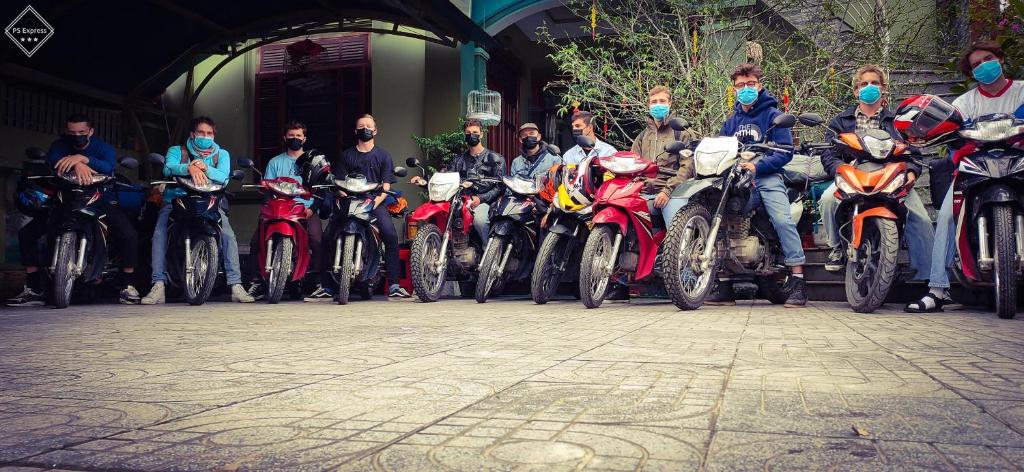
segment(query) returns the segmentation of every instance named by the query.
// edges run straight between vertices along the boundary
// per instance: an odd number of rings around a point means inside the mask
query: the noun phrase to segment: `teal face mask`
[[[880,87],[876,85],[870,84],[860,88],[858,95],[858,99],[865,104],[872,105],[878,102],[881,97]]]
[[[670,107],[666,104],[658,104],[650,106],[650,113],[653,118],[657,120],[663,120],[669,113]]]
[[[759,92],[755,87],[746,86],[736,91],[736,98],[742,105],[749,106],[753,104],[757,100]]]
[[[213,146],[214,142],[213,138],[196,136],[191,139],[193,139],[193,143],[197,148],[205,150],[210,148]]]
[[[999,60],[995,59],[981,63],[973,69],[972,74],[975,79],[980,83],[986,85],[994,83],[1002,74],[1002,68]]]

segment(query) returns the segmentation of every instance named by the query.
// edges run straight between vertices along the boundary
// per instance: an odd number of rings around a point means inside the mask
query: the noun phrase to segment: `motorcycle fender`
[[[409,217],[413,221],[418,222],[430,222],[436,225],[443,234],[446,230],[446,225],[450,208],[450,203],[446,202],[440,203],[428,202],[418,207]]]
[[[853,217],[853,231],[851,244],[854,249],[859,249],[862,240],[864,220],[871,217],[886,218],[886,219],[897,220],[898,216],[889,209],[883,206],[879,206],[864,211]]]
[[[572,236],[578,225],[573,222],[567,222],[565,218],[558,217],[553,222],[549,224],[548,231],[551,233]]]
[[[679,200],[684,205],[688,203],[690,199],[709,188],[714,186],[713,184],[716,179],[706,178],[708,179],[691,179],[681,183],[677,186],[669,197],[674,200]]]
[[[257,254],[259,268],[265,278],[269,276],[265,271],[267,242],[277,235],[281,235],[292,239],[294,243],[294,255],[296,262],[292,270],[291,281],[297,281],[303,278],[310,262],[308,239],[305,229],[301,224],[289,221],[279,220],[265,224],[262,232],[263,236],[260,242],[260,247]]]
[[[1016,205],[1020,208],[1024,209],[1024,194],[1009,185],[997,183],[985,187],[972,197],[972,218],[976,218],[983,209],[992,204],[1007,203],[1011,203]]]
[[[341,223],[339,228],[342,233],[347,234],[362,234],[364,226],[369,222],[355,218],[349,218],[342,222]]]
[[[629,216],[622,211],[611,207],[605,207],[596,212],[592,220],[592,227],[601,224],[612,224],[618,226],[619,230],[622,234],[628,234]]]
[[[490,231],[492,236],[507,236],[511,235],[514,230],[514,224],[511,220],[505,219],[501,219],[495,222],[492,222]]]

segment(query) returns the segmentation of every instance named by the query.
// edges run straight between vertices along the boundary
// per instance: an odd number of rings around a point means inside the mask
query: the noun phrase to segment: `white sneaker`
[[[231,291],[232,295],[231,297],[233,302],[244,303],[251,303],[255,302],[255,298],[249,294],[241,284],[236,284],[231,286]]]
[[[141,299],[140,304],[145,305],[165,304],[165,282],[155,282],[150,292],[145,297]]]

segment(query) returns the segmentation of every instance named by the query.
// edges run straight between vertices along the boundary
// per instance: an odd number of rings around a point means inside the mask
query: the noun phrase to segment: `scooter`
[[[298,199],[309,199],[311,194],[295,179],[288,177],[279,177],[271,180],[264,179],[255,185],[244,185],[243,188],[256,189],[271,196],[261,206],[259,223],[257,229],[259,244],[257,251],[257,261],[263,278],[267,283],[267,302],[273,305],[280,301],[289,282],[299,282],[304,278],[310,262],[309,239],[305,226],[306,208]]]
[[[490,222],[490,233],[479,267],[479,277],[475,292],[475,298],[478,303],[485,303],[495,287],[502,286],[509,280],[520,280],[530,275],[537,252],[537,241],[539,233],[539,222],[538,215],[546,211],[545,204],[539,200],[539,187],[538,182],[517,177],[505,177],[501,180],[508,192],[491,207]]]

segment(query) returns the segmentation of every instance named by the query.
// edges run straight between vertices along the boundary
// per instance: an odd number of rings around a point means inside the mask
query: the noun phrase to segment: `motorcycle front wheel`
[[[201,235],[192,239],[190,254],[191,258],[183,258],[185,266],[181,272],[185,274],[184,293],[187,303],[194,306],[201,305],[207,301],[213,289],[218,271],[219,257],[219,249],[216,236],[211,235]]]
[[[531,293],[533,301],[538,304],[545,304],[556,295],[563,274],[559,269],[559,264],[568,261],[562,261],[566,251],[566,246],[572,242],[571,236],[555,233],[549,233],[545,238],[538,253],[537,259],[531,275]]]
[[[423,302],[436,302],[440,297],[445,280],[447,267],[447,259],[441,265],[437,262],[442,258],[441,249],[443,236],[438,227],[430,223],[421,223],[411,248],[410,261],[410,271],[414,294]]]
[[[75,282],[77,276],[75,271],[77,242],[76,232],[68,231],[58,236],[55,242],[56,264],[54,275],[54,303],[56,308],[60,309],[67,308],[70,304]]]
[[[707,270],[701,270],[701,257],[708,244],[715,244],[710,239],[711,216],[708,209],[698,203],[686,206],[675,216],[668,231],[663,251],[662,277],[666,290],[677,307],[682,310],[693,310],[702,306],[714,285],[716,275],[718,271],[719,261],[717,257]]]
[[[479,268],[479,279],[476,287],[475,298],[478,303],[485,303],[494,288],[500,285],[500,280],[504,275],[499,272],[499,267],[507,245],[512,242],[500,237],[494,237],[489,243],[481,260]]]
[[[273,239],[273,247],[271,267],[268,277],[267,300],[269,304],[277,304],[281,299],[288,283],[292,272],[293,252],[294,247],[292,238],[281,236],[275,236]]]
[[[610,279],[615,270],[614,265],[619,255],[612,252],[616,231],[611,225],[601,225],[594,228],[588,238],[584,248],[580,270],[579,289],[582,303],[588,308],[597,308],[602,304],[607,295]]]
[[[856,259],[850,259],[847,263],[845,286],[848,302],[854,311],[860,313],[870,313],[882,306],[895,279],[900,241],[895,220],[874,217],[864,221],[860,247],[856,252]]]
[[[340,305],[344,305],[348,303],[353,280],[356,258],[355,249],[356,235],[345,235],[343,240],[341,237],[337,238],[337,244],[342,244],[342,257],[340,265],[340,271],[335,275],[338,283],[338,289],[334,300]]]
[[[1013,208],[1007,205],[1000,205],[992,207],[995,284],[995,306],[997,315],[1003,319],[1011,319],[1015,317],[1017,304],[1017,271],[1018,267],[1016,249],[1016,233]]]

